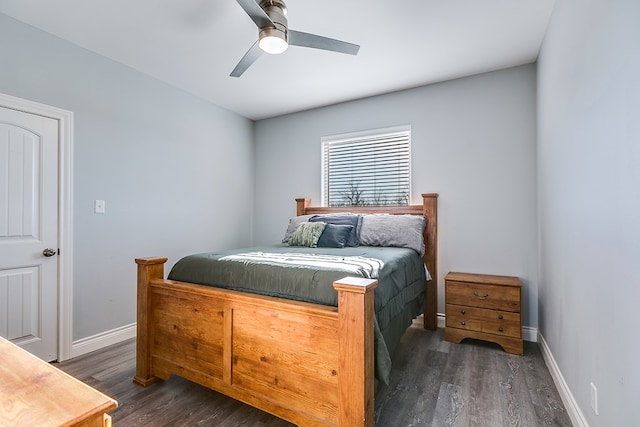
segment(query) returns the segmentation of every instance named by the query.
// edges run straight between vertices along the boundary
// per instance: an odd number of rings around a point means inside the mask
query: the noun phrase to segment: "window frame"
[[[399,136],[404,136],[407,140],[408,159],[407,163],[408,171],[408,190],[407,205],[411,205],[412,185],[412,151],[411,147],[412,143],[412,132],[411,125],[401,125],[392,127],[380,128],[321,137],[321,198],[323,206],[330,206],[328,190],[329,186],[327,173],[328,169],[327,160],[327,147],[331,145],[364,142],[376,138],[381,138]]]

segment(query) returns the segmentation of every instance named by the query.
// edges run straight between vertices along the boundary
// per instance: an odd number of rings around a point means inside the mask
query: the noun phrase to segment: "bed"
[[[167,257],[137,258],[138,275],[136,383],[146,386],[175,374],[210,388],[296,424],[307,426],[372,426],[376,375],[380,369],[376,363],[380,357],[378,314],[375,314],[378,277],[336,276],[332,283],[335,305],[321,298],[284,299],[280,293],[267,294],[235,287],[219,288],[200,283],[201,279],[189,275],[193,270],[187,262],[182,275],[190,280],[164,279],[164,267]],[[397,207],[348,207],[350,213],[362,215],[378,213],[397,215],[417,215],[425,218],[423,261],[432,279],[424,282],[424,328],[436,329],[437,281],[437,194],[422,194],[423,204]],[[297,199],[297,216],[325,215],[343,212],[345,208],[311,207],[309,199]],[[373,248],[347,248],[349,253],[360,250],[379,258]],[[263,252],[261,247],[241,255]],[[170,276],[174,275],[182,260],[173,267]],[[396,343],[392,339],[390,353]],[[225,257],[237,255],[224,252]]]

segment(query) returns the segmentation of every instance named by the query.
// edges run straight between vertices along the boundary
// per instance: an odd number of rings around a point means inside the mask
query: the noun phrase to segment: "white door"
[[[7,108],[0,107],[0,336],[8,339],[46,361],[57,359],[58,327],[58,178],[59,126],[58,120]]]

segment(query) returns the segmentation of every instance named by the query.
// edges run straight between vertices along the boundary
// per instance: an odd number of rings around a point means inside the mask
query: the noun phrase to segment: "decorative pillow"
[[[359,224],[361,220],[361,216],[352,214],[337,214],[333,215],[316,215],[310,218],[308,222],[322,222],[335,225],[349,225],[353,226],[348,238],[346,246],[354,247],[359,245]]]
[[[381,246],[404,247],[413,249],[423,257],[425,249],[424,243],[423,233],[426,223],[425,217],[418,215],[363,215],[360,237],[360,244],[367,246]]]
[[[288,242],[288,246],[297,246],[318,247],[318,241],[325,227],[325,223],[319,222],[302,222],[291,236]]]
[[[350,234],[354,227],[351,225],[336,225],[327,223],[318,241],[317,247],[344,248],[346,245]]]
[[[290,218],[288,226],[283,239],[281,243],[287,243],[292,235],[301,223],[308,222],[310,218],[315,215],[301,215],[303,216],[298,216]]]

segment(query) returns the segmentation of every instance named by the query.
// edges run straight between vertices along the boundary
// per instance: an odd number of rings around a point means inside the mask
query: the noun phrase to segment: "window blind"
[[[410,200],[410,129],[404,128],[400,131],[379,130],[345,137],[327,137],[322,139],[323,161],[323,200],[326,206],[365,206],[369,205],[384,206],[408,205]]]

